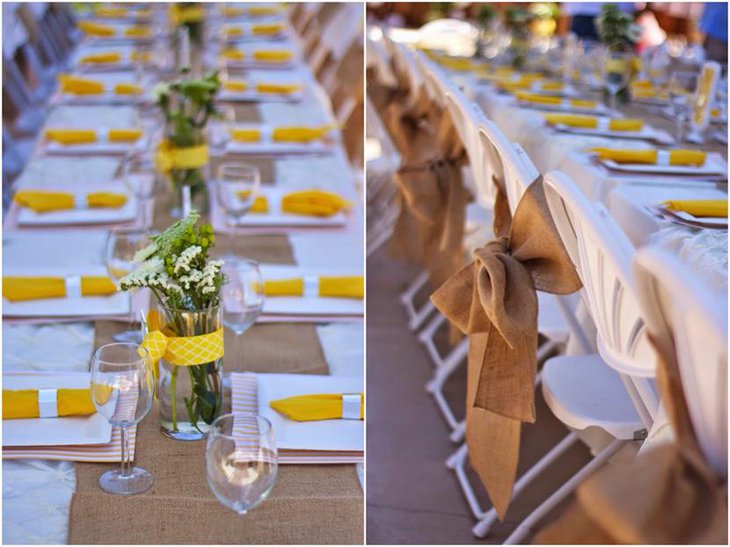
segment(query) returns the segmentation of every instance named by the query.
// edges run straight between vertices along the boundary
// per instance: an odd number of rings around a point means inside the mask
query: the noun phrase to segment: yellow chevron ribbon
[[[168,140],[162,140],[159,145],[156,157],[157,167],[165,173],[173,169],[194,169],[206,165],[209,160],[209,153],[207,144],[179,148],[172,146]]]
[[[223,357],[224,353],[223,333],[225,329],[221,328],[211,333],[188,337],[176,337],[168,336],[159,330],[153,330],[146,334],[140,347],[147,350],[155,377],[157,380],[159,368],[159,362],[161,358],[174,366],[194,366],[208,363]]]

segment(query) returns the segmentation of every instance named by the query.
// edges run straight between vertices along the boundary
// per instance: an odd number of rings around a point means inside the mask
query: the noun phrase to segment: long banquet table
[[[363,542],[362,465],[280,465],[278,481],[268,499],[245,516],[236,516],[216,500],[206,484],[204,462],[205,442],[176,442],[161,435],[156,407],[138,427],[135,462],[153,473],[155,484],[148,492],[128,498],[104,493],[97,484],[100,473],[118,464],[78,463],[44,460],[3,460],[3,543],[140,543],[144,544],[177,543],[217,544],[234,543],[323,543],[358,544]],[[212,170],[224,159],[252,162],[261,170],[262,180],[291,190],[309,187],[320,176],[322,184],[351,198],[356,205],[345,229],[321,233],[302,231],[279,231],[234,236],[216,233],[216,253],[231,252],[266,263],[291,264],[308,267],[345,266],[363,271],[362,204],[357,184],[358,175],[349,165],[340,143],[329,156],[278,157],[226,156],[212,158]],[[362,376],[363,328],[361,321],[333,323],[258,323],[240,337],[226,332],[224,373],[240,371]],[[96,320],[92,322],[32,323],[3,320],[3,371],[88,371],[92,350],[111,341],[114,334],[129,328],[127,321]],[[303,100],[297,104],[267,103],[236,105],[236,121],[295,124],[332,123],[333,117],[328,98],[302,59],[296,70],[304,79],[306,90]],[[172,223],[168,193],[156,199],[152,228],[162,231]],[[40,147],[27,172],[18,181],[18,188],[39,184],[38,173],[53,176],[41,163]],[[49,119],[84,125],[64,105],[52,109]],[[66,164],[79,175],[92,160],[69,157]],[[16,229],[11,234],[38,233],[36,229]],[[225,406],[230,409],[230,389],[226,390]]]

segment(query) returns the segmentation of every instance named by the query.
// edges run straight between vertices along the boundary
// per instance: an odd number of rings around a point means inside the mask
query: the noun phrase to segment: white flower
[[[153,87],[151,92],[155,102],[159,102],[160,98],[165,95],[169,95],[169,85],[163,82],[158,84]]]
[[[133,262],[137,263],[145,261],[157,252],[158,248],[157,248],[156,244],[153,243],[148,246],[136,252],[133,258]]]
[[[139,268],[131,272],[119,281],[122,289],[138,287],[144,287],[151,286],[159,273],[164,273],[164,263],[160,257],[154,257],[144,262]]]
[[[202,251],[202,246],[194,245],[184,250],[179,257],[175,260],[174,271],[175,275],[181,272],[188,272],[191,268],[191,263]]]

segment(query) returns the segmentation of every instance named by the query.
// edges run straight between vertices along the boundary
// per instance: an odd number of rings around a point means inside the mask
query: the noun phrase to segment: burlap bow
[[[504,518],[511,496],[518,461],[521,422],[535,422],[534,385],[538,336],[537,327],[538,308],[536,290],[559,294],[569,294],[579,289],[581,284],[554,225],[544,194],[542,179],[538,178],[526,191],[516,210],[509,235],[501,237],[474,251],[474,261],[459,271],[434,293],[431,298],[436,307],[463,332],[470,335],[467,383],[466,437],[472,465],[480,476],[500,517]]]
[[[536,539],[536,543],[613,544],[728,544],[728,528],[727,481],[718,479],[700,451],[692,425],[682,385],[675,349],[654,343],[659,356],[657,380],[662,398],[675,433],[675,444],[659,446],[639,455],[629,466],[606,466],[582,485],[577,492],[577,499],[558,520],[542,531]]]

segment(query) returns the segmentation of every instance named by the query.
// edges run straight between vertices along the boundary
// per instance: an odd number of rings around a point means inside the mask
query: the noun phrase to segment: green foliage
[[[486,4],[481,4],[477,12],[476,17],[477,20],[482,27],[488,26],[492,20],[496,17],[497,13],[493,6],[491,4],[485,3]]]
[[[595,27],[600,40],[604,44],[610,49],[614,51],[621,51],[630,50],[640,38],[641,30],[639,26],[634,24],[632,16],[623,12],[615,4],[607,4],[603,6],[601,14],[594,21]]]

